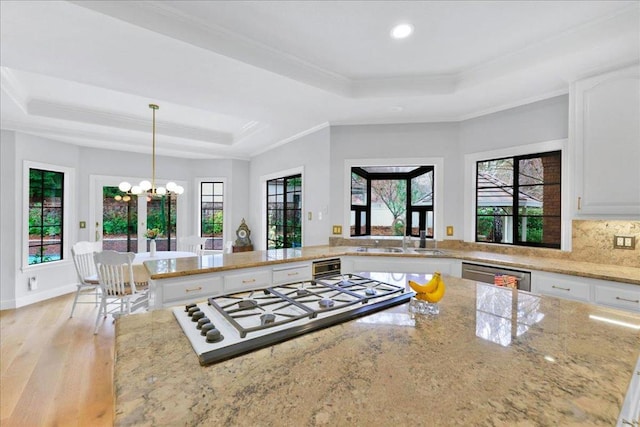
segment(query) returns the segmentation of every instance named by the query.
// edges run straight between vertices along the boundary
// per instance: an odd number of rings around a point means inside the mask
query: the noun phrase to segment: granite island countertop
[[[389,426],[404,425],[432,426],[447,425],[502,426],[525,425],[615,425],[640,349],[640,333],[636,330],[596,320],[599,316],[640,326],[640,315],[566,300],[519,293],[516,306],[512,290],[445,276],[447,291],[436,318],[410,314],[405,304],[306,335],[210,366],[200,366],[196,355],[169,308],[123,317],[116,322],[116,360],[115,365],[116,425],[355,425]],[[392,280],[407,281],[396,274]]]
[[[324,245],[286,249],[275,249],[237,253],[208,255],[168,260],[145,261],[145,266],[154,280],[254,267],[345,256],[400,257],[418,259],[447,258],[500,265],[508,267],[551,272],[640,285],[640,265],[635,267],[576,261],[559,258],[514,255],[481,251],[472,251],[444,249],[444,255],[427,255],[415,252],[410,249],[403,253],[388,253],[360,252],[357,247]]]

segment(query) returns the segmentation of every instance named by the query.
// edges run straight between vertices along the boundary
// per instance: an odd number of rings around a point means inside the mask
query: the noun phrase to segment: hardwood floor
[[[14,310],[0,311],[0,423],[3,427],[16,426],[113,426],[114,407],[113,372],[115,340],[114,326],[110,316],[101,324],[98,335],[93,334],[94,326],[98,308],[91,304],[78,304],[73,318],[69,318],[73,301],[73,293],[53,299]]]

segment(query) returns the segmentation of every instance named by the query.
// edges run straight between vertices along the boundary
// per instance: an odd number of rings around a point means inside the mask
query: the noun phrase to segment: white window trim
[[[561,251],[571,251],[571,225],[570,208],[571,198],[569,193],[570,185],[570,167],[568,151],[568,139],[548,141],[489,151],[471,153],[464,156],[465,173],[464,182],[464,215],[465,229],[464,238],[465,242],[475,243],[476,227],[475,221],[476,205],[476,169],[478,161],[490,160],[500,158],[534,154],[561,150],[562,171],[561,176],[562,181],[561,186],[562,195],[561,200],[562,205],[561,222]],[[528,247],[517,245],[507,245],[518,247]]]
[[[344,212],[342,233],[342,237],[346,239],[351,238],[350,233],[351,180],[351,171],[352,167],[376,166],[434,166],[435,191],[434,204],[434,234],[433,239],[438,240],[444,236],[444,193],[444,157],[416,157],[414,158],[389,158],[381,159],[377,158],[363,159],[345,159],[344,164],[344,178],[343,182],[344,186],[343,191],[344,196],[343,200]],[[357,238],[371,238],[380,239],[385,236],[360,236]]]
[[[223,245],[221,252],[224,251],[227,237],[230,233],[228,221],[230,209],[229,201],[230,200],[230,186],[228,185],[228,181],[226,177],[199,177],[194,179],[195,197],[195,211],[194,215],[195,221],[193,232],[194,235],[201,236],[201,195],[202,197],[201,188],[201,184],[204,182],[223,182],[223,235],[222,239]]]
[[[48,266],[57,265],[71,262],[71,256],[70,249],[72,245],[72,240],[75,240],[75,228],[71,228],[75,221],[76,217],[75,188],[76,184],[74,168],[26,160],[23,160],[23,175],[22,228],[22,271],[31,271],[44,268]],[[29,265],[29,187],[30,183],[29,176],[29,171],[31,168],[63,173],[64,175],[63,202],[63,208],[62,259],[57,261],[52,261],[44,263]]]
[[[296,175],[301,175],[302,183],[302,203],[301,210],[303,214],[303,218],[301,220],[301,246],[304,246],[304,239],[305,222],[304,218],[306,193],[305,188],[306,183],[304,171],[304,166],[293,168],[261,176],[259,178],[261,189],[262,200],[261,207],[260,236],[258,240],[260,243],[262,251],[267,249],[267,241],[266,237],[267,223],[267,199],[266,182],[270,180]]]

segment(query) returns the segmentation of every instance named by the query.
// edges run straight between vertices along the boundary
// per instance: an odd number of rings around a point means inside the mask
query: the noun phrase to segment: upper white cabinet
[[[570,126],[570,142],[575,154],[575,195],[574,204],[576,216],[593,217],[616,217],[632,219],[640,219],[640,67],[633,66],[575,82],[571,87],[570,100],[571,121]]]

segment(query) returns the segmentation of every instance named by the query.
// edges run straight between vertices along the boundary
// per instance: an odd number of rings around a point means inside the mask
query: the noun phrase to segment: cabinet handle
[[[187,293],[192,292],[199,291],[203,289],[202,286],[198,286],[200,287],[189,289],[190,288],[185,289],[186,294]]]
[[[298,272],[292,272],[294,273],[289,273],[286,275],[291,276],[295,276],[299,274]]]
[[[640,303],[640,300],[633,300],[620,297],[616,296],[616,300],[619,300],[629,302],[636,303]]]
[[[568,288],[564,288],[559,286],[553,285],[552,284],[552,288],[555,289],[566,291],[570,291],[572,289]]]
[[[634,426],[638,425],[636,421],[630,422],[628,420],[624,419],[622,419],[622,425],[627,425]]]
[[[250,279],[248,280],[243,280],[242,282],[243,284],[252,283],[256,282],[256,279]]]
[[[578,201],[577,208],[579,210],[581,210],[581,197],[578,197]]]

